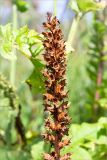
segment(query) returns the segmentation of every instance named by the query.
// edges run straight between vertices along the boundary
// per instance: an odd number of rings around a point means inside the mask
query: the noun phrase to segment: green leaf
[[[106,55],[104,56],[103,56],[102,60],[107,61],[107,55]],[[105,48],[105,51],[107,51],[107,45]]]
[[[32,146],[31,153],[33,160],[42,160],[43,158],[42,159],[43,155],[44,149],[43,151],[44,146],[44,142],[40,142]]]
[[[17,31],[17,34],[16,39],[17,49],[21,51],[19,52],[23,52],[21,53],[27,56],[31,56],[35,58],[35,56],[39,55],[42,51],[43,49],[42,41],[41,38],[42,40],[42,35],[39,35],[36,31],[32,30],[28,30],[30,29],[26,26],[23,27],[19,29],[21,30]]]
[[[39,34],[33,30],[30,30],[28,36],[28,41],[29,47],[32,57],[38,56],[43,50],[44,48],[42,43],[43,37],[43,35],[41,34]]]
[[[13,149],[11,145],[11,148],[7,148],[7,146],[3,146],[1,147],[0,148],[0,158],[3,160],[31,160],[31,156],[29,156],[29,153],[22,149],[23,148],[17,147],[13,147]]]
[[[18,30],[17,29],[16,37],[16,41],[17,49],[23,53],[24,53],[29,56],[31,56],[31,54],[29,50],[28,37],[29,32],[29,28],[26,26],[23,27]]]
[[[86,150],[80,147],[75,147],[72,152],[72,160],[92,160],[92,158],[89,152]]]
[[[100,136],[100,137],[97,141],[96,143],[100,145],[102,144],[107,145],[107,136]]]
[[[43,47],[42,42],[43,36],[38,34],[36,31],[32,30],[31,30],[26,26],[23,27],[19,29],[15,30],[13,30],[11,25],[9,24],[5,25],[7,26],[0,26],[0,41],[1,45],[0,46],[0,53],[3,58],[10,59],[16,59],[16,55],[14,54],[14,50],[16,49],[26,56],[26,57],[30,59],[30,57],[36,58],[34,57],[37,56],[43,51]]]
[[[16,56],[13,51],[14,50],[15,38],[14,34],[13,33],[11,24],[7,24],[6,26],[0,26],[0,52],[1,56],[7,59],[16,59]]]
[[[106,2],[104,1],[99,2],[92,0],[84,0],[86,1],[82,0],[77,0],[77,3],[79,8],[81,12],[86,12],[93,11],[97,10],[102,9],[106,6]]]
[[[100,106],[104,108],[107,108],[107,98],[102,98],[98,101],[100,105]]]
[[[23,0],[13,0],[13,2],[17,7],[20,12],[24,12],[28,10],[29,6],[27,2]]]
[[[44,66],[40,61],[36,59],[32,59],[32,64],[33,62],[34,67],[33,71],[29,78],[26,80],[27,84],[29,84],[29,87],[30,85],[33,93],[34,94],[39,94],[44,92],[44,87],[45,89],[44,84],[44,79],[42,73],[43,68]]]
[[[72,125],[70,129],[69,135],[73,137],[72,144],[74,146],[78,144],[80,144],[84,142],[84,139],[90,140],[94,140],[92,141],[96,140],[97,136],[97,132],[102,128],[102,125],[96,124],[98,123],[94,124],[83,123],[81,126],[77,125]],[[78,130],[78,134],[76,133]]]
[[[107,117],[101,117],[98,122],[99,122],[99,124],[103,125],[106,129],[107,127]]]
[[[69,5],[70,8],[77,13],[81,12],[80,11],[77,4],[76,0],[70,0]]]
[[[10,118],[10,122],[9,122],[5,131],[5,139],[6,141],[8,146],[12,145],[11,144],[12,137],[11,136],[12,128],[13,120],[14,119]]]
[[[66,147],[64,147],[66,148],[61,151],[61,155],[65,155],[65,154],[69,153],[73,154],[71,156],[72,160],[92,160],[91,154],[85,149],[79,146],[72,146],[72,144],[70,145]]]

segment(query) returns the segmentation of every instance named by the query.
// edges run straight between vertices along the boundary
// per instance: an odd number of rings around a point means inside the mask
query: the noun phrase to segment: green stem
[[[10,81],[13,86],[15,84],[15,80],[16,66],[16,59],[12,59],[11,62],[10,75]],[[17,6],[15,5],[13,5],[13,28],[14,30],[17,29]],[[16,54],[16,49],[14,49],[13,52],[13,54]]]
[[[54,16],[58,15],[57,14],[57,0],[54,0]]]
[[[11,64],[10,77],[10,81],[13,86],[15,83],[15,77],[16,65],[16,60],[11,60]]]
[[[68,38],[67,43],[70,44],[71,47],[73,47],[75,37],[77,30],[79,22],[82,16],[82,13],[78,13],[73,20],[69,34]]]

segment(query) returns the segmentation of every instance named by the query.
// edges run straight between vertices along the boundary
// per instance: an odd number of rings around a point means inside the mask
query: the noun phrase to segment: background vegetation
[[[44,84],[44,80],[42,74],[42,70],[45,66],[42,55],[44,49],[42,43],[43,38],[42,31],[43,31],[42,24],[46,18],[46,14],[42,13],[43,9],[47,11],[54,11],[61,22],[61,26],[64,33],[65,41],[66,39],[68,65],[67,68],[67,85],[69,92],[69,106],[70,104],[69,114],[72,119],[72,124],[70,125],[69,136],[71,140],[71,144],[62,150],[62,155],[68,152],[72,152],[72,160],[107,160],[107,13],[106,8],[97,12],[95,5],[90,9],[89,5],[82,8],[78,9],[77,4],[75,6],[73,1],[65,1],[64,4],[59,0],[57,4],[51,5],[55,7],[48,9],[48,5],[40,7],[44,1],[31,0],[33,1],[13,0],[14,1],[6,0],[1,0],[0,4],[0,82],[0,160],[42,160],[42,154],[50,149],[49,145],[44,143],[41,135],[44,131],[44,119],[43,106],[42,95],[45,89]],[[72,27],[75,19],[78,26]],[[62,11],[58,10],[58,5],[62,5]],[[80,17],[78,20],[78,14]],[[74,35],[71,33],[77,33]]]

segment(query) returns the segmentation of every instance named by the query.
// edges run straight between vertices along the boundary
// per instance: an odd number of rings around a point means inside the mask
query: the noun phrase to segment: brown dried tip
[[[45,53],[43,54],[45,62],[46,62],[46,69],[45,69],[43,74],[45,78],[46,93],[44,95],[44,104],[45,108],[44,110],[49,113],[49,118],[48,116],[45,122],[46,132],[44,135],[45,140],[50,142],[54,149],[53,153],[47,154],[47,152],[44,156],[44,160],[70,160],[70,154],[66,154],[62,158],[60,152],[62,148],[69,144],[69,140],[65,139],[66,140],[63,140],[63,136],[68,135],[68,126],[70,119],[67,114],[68,104],[67,97],[67,93],[64,88],[65,88],[66,82],[65,77],[66,67],[65,46],[63,38],[62,32],[59,26],[59,22],[57,18],[56,17],[52,18],[52,15],[48,13],[47,16],[47,23],[43,23],[44,29],[45,27],[46,32],[43,32],[45,39],[43,43],[45,49]]]

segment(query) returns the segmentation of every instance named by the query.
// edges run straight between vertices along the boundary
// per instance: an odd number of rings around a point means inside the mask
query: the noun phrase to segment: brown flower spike
[[[67,97],[67,93],[64,88],[66,83],[65,80],[66,63],[65,52],[65,46],[63,38],[62,32],[59,26],[59,22],[57,18],[56,17],[52,18],[51,14],[48,14],[47,19],[47,23],[43,23],[44,29],[45,27],[46,32],[43,32],[45,39],[43,43],[45,49],[45,53],[43,55],[46,62],[46,68],[43,73],[45,78],[46,94],[44,94],[44,102],[45,110],[48,114],[48,117],[45,122],[46,132],[44,135],[45,140],[50,142],[53,147],[52,150],[51,154],[45,153],[44,158],[44,160],[70,160],[70,155],[69,153],[63,156],[61,156],[60,152],[62,148],[69,144],[69,140],[62,138],[66,135],[68,135],[68,125],[70,120],[67,114],[68,104]]]

